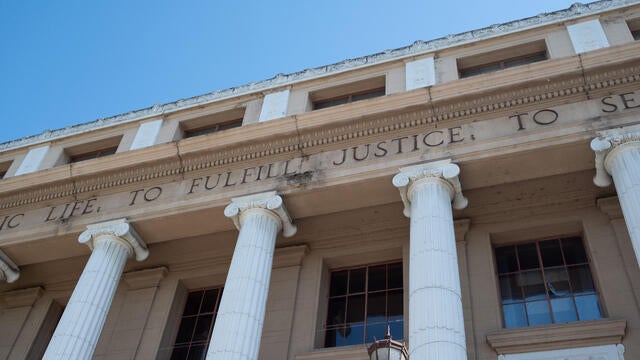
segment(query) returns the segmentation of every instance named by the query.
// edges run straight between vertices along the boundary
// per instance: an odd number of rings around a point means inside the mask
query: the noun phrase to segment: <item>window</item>
[[[223,288],[212,288],[189,292],[174,345],[171,357],[172,360],[193,359],[204,359],[207,349],[213,328],[223,290]]]
[[[110,155],[115,154],[117,147],[113,148],[109,148],[95,151],[81,154],[75,155],[69,157],[69,163],[75,163],[81,161],[102,157]]]
[[[332,271],[330,275],[330,285],[327,316],[325,326],[325,347],[333,347],[369,343],[373,342],[374,337],[378,339],[383,339],[389,324],[394,339],[403,339],[403,288],[402,261],[394,263],[375,265]]]
[[[640,18],[636,19],[634,19],[627,22],[627,24],[634,40],[640,40]]]
[[[220,131],[242,126],[245,110],[245,108],[237,108],[203,116],[183,121],[180,125],[184,134],[184,138],[188,138]]]
[[[74,146],[65,149],[65,152],[68,157],[70,163],[76,163],[81,161],[93,159],[115,154],[122,138],[122,136],[115,137],[109,138]]]
[[[496,262],[500,286],[505,327],[510,328],[596,319],[602,317],[598,294],[591,273],[589,260],[580,237],[567,237],[506,246],[495,247]]]
[[[490,52],[457,59],[459,74],[460,79],[481,74],[488,73],[532,63],[547,60],[547,50],[544,40],[534,42],[520,45],[508,48],[497,50]]]
[[[3,179],[5,176],[12,162],[10,161],[6,162],[0,162],[0,179]]]
[[[381,96],[385,96],[385,77],[378,77],[370,79],[364,80],[339,86],[320,90],[310,93],[310,98],[313,110],[322,109],[326,108]]]
[[[225,130],[241,126],[243,119],[241,118],[226,122],[213,124],[189,130],[184,130],[185,138],[197,136],[211,133]]]

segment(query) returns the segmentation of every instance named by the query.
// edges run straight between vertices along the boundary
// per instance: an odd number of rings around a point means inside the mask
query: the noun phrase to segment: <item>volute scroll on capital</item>
[[[248,195],[231,199],[231,203],[225,208],[224,212],[225,216],[231,218],[237,229],[240,230],[242,223],[242,214],[249,210],[256,209],[265,211],[279,219],[279,226],[282,231],[283,236],[288,237],[294,236],[298,229],[293,223],[292,219],[289,214],[282,198],[276,191],[271,191],[257,194]]]
[[[459,166],[453,163],[450,158],[445,160],[437,161],[401,168],[399,173],[394,176],[393,183],[399,190],[404,206],[403,212],[406,217],[410,217],[411,211],[411,196],[417,185],[431,181],[438,181],[446,187],[452,201],[452,207],[455,209],[462,209],[466,207],[468,203],[467,199],[462,193],[461,185],[458,176],[460,172]]]
[[[88,225],[86,230],[80,234],[78,241],[81,243],[86,244],[92,251],[95,245],[94,243],[100,236],[107,235],[112,236],[125,243],[130,246],[130,255],[135,257],[137,261],[143,261],[148,257],[149,253],[147,246],[127,220],[123,218]]]
[[[15,282],[20,276],[20,272],[18,267],[5,253],[0,250],[0,281],[4,280],[9,283]]]
[[[590,144],[591,149],[595,152],[595,162],[596,174],[593,180],[595,185],[602,187],[606,187],[612,184],[610,161],[616,153],[624,147],[635,146],[640,146],[640,124],[625,128],[615,129],[598,132],[597,137],[592,140]]]

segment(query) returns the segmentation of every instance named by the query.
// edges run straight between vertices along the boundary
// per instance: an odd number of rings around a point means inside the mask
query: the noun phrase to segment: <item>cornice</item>
[[[354,144],[421,131],[441,122],[464,123],[499,117],[538,107],[587,100],[598,93],[603,94],[637,87],[640,82],[640,44],[634,43],[617,47],[613,58],[605,58],[614,51],[610,48],[580,55],[581,62],[589,65],[581,72],[573,60],[562,59],[550,60],[536,71],[535,76],[511,68],[500,74],[488,74],[434,86],[427,90],[419,89],[340,107],[305,113],[274,121],[231,130],[223,134],[160,145],[147,149],[122,153],[83,164],[73,164],[19,177],[1,180],[7,184],[0,191],[0,210],[24,206],[69,197],[86,197],[96,192],[110,193],[150,181],[161,183],[215,169],[238,168],[247,163],[267,163],[341,148],[345,143]],[[482,91],[482,84],[493,84],[491,89]],[[460,88],[479,89],[463,93]],[[553,72],[554,77],[542,76]],[[556,69],[549,73],[549,67]]]
[[[54,140],[80,133],[106,128],[111,126],[164,116],[168,114],[240,96],[269,92],[301,82],[363,68],[409,58],[483,40],[490,39],[518,32],[615,10],[638,4],[639,0],[605,0],[592,2],[587,4],[577,3],[566,9],[500,24],[496,24],[483,28],[427,41],[418,40],[411,45],[356,58],[345,60],[341,62],[288,74],[277,74],[273,78],[223,90],[214,91],[209,93],[164,104],[158,104],[142,109],[52,131],[48,130],[40,134],[11,141],[0,144],[0,152]]]

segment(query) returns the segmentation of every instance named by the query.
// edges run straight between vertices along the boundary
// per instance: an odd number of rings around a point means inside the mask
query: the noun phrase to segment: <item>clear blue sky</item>
[[[417,1],[410,0],[380,1],[376,0],[270,1],[163,1],[49,1],[41,0],[7,1],[0,2],[0,142],[134,110],[269,78],[279,73],[289,73],[408,45],[417,40],[427,40],[569,7],[575,1],[553,0]]]

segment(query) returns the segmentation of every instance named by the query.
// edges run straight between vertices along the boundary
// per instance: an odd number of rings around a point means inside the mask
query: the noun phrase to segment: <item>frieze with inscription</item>
[[[133,190],[126,194],[118,194],[114,203],[114,196],[96,197],[53,206],[43,209],[0,215],[0,233],[17,230],[26,224],[35,225],[39,223],[64,223],[72,218],[87,217],[98,214],[106,210],[112,211],[141,206],[158,201],[182,198],[214,191],[220,191],[262,181],[282,179],[296,183],[302,183],[313,181],[313,172],[335,169],[364,162],[371,162],[410,153],[427,153],[432,150],[468,143],[478,140],[478,132],[482,128],[484,136],[482,140],[530,131],[551,126],[564,120],[577,122],[576,115],[560,106],[555,108],[547,108],[480,122],[427,130],[419,133],[319,153],[287,160],[238,169],[221,171],[199,177],[187,179],[172,183]],[[615,112],[622,112],[640,108],[640,90],[606,97],[588,102],[584,106],[591,106],[600,114],[594,114],[594,118]],[[111,197],[107,208],[105,197]]]

